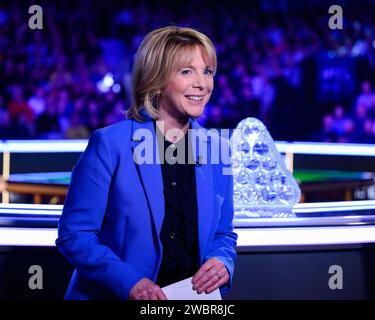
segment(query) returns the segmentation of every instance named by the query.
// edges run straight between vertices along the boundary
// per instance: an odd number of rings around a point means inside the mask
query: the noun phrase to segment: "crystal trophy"
[[[271,217],[293,217],[292,209],[299,200],[301,193],[300,188],[291,173],[286,167],[284,159],[278,151],[274,142],[264,124],[259,120],[255,118],[246,118],[240,122],[231,137],[232,155],[233,187],[233,194],[235,218],[239,219],[248,218]]]

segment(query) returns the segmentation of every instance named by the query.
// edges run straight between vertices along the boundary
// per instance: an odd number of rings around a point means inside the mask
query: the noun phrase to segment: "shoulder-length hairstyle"
[[[202,50],[202,54],[205,61],[214,74],[216,73],[217,63],[216,50],[211,40],[204,34],[192,28],[172,26],[167,26],[148,33],[142,41],[136,53],[132,73],[132,90],[131,95],[132,103],[126,114],[128,119],[129,117],[141,122],[144,120],[140,112],[143,108],[150,117],[157,120],[159,116],[158,107],[158,100],[164,86],[166,85],[173,70],[187,64],[192,60],[194,50],[197,46]]]

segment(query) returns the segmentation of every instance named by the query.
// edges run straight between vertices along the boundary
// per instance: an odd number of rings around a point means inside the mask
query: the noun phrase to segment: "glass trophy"
[[[298,185],[291,173],[286,167],[284,159],[278,151],[274,142],[264,124],[259,120],[255,118],[246,118],[240,122],[231,137],[232,155],[233,189],[235,219],[248,218],[271,217],[294,217],[292,210],[295,204],[299,201],[301,193]]]

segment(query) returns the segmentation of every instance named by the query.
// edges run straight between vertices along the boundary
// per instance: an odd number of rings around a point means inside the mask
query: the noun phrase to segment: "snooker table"
[[[6,191],[18,194],[22,194],[33,195],[33,201],[36,205],[42,203],[42,196],[48,196],[53,198],[48,201],[55,203],[62,203],[65,198],[70,180],[71,172],[39,172],[37,173],[31,173],[11,174],[7,180],[0,184],[0,191],[6,190]]]
[[[293,175],[301,189],[301,198],[300,202],[335,201],[341,200],[348,201],[353,200],[353,191],[359,188],[368,187],[374,184],[374,178],[375,174],[370,172],[350,171],[328,170],[315,170],[312,169],[308,170],[294,170]]]
[[[353,200],[353,191],[358,188],[367,187],[374,184],[374,173],[353,171],[323,170],[295,170],[293,174],[301,189],[301,202],[336,201],[343,200],[348,201]],[[62,203],[65,198],[67,190],[70,180],[71,172],[40,172],[34,173],[11,174],[7,180],[0,184],[0,191],[5,190],[12,193],[33,195],[33,203],[38,204],[43,203],[43,196],[49,197],[49,202],[57,204]]]

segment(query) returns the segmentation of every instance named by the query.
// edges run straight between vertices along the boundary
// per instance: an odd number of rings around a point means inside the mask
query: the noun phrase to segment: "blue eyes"
[[[185,69],[181,71],[181,74],[185,76],[191,75],[193,71],[190,69]],[[209,76],[213,75],[213,71],[209,69],[206,69],[204,72],[205,75],[211,75]]]
[[[186,70],[182,70],[181,73],[183,75],[190,75],[192,72],[192,70],[188,70],[190,69]]]

